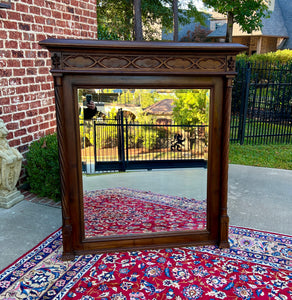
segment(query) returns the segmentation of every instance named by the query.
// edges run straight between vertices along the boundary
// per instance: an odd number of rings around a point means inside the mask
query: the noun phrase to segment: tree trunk
[[[141,6],[141,0],[133,0],[133,7],[134,25],[134,40],[137,41],[142,41],[143,39],[142,25]]]
[[[178,31],[179,27],[178,22],[178,0],[173,0],[172,9],[173,7],[173,40],[174,42],[178,42]]]
[[[227,19],[227,24],[226,37],[225,42],[230,43],[232,43],[232,34],[233,30],[234,16],[232,12],[228,12]]]

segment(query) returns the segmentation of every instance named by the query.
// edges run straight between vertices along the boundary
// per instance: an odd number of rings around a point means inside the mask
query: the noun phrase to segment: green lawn
[[[283,169],[292,170],[292,144],[263,145],[248,145],[230,144],[229,163],[233,164],[237,164],[254,166],[276,168]]]

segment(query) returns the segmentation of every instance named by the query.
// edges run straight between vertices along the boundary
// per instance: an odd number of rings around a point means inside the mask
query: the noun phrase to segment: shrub
[[[275,52],[271,52],[262,54],[255,54],[251,56],[247,56],[246,54],[241,54],[237,55],[237,60],[242,61],[257,62],[261,62],[273,64],[279,64],[292,63],[292,50],[284,49],[286,50],[279,50]]]
[[[61,192],[59,167],[58,150],[58,145],[57,138],[56,134],[51,134],[41,138],[37,141],[35,141],[30,145],[29,150],[26,156],[27,162],[26,169],[28,177],[28,183],[32,192],[43,197],[47,197],[52,199],[56,201],[56,202],[61,200]]]

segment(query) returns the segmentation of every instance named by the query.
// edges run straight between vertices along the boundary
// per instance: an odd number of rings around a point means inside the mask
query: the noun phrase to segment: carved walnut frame
[[[209,244],[217,244],[221,247],[228,247],[228,227],[229,221],[227,210],[228,154],[232,80],[235,75],[235,55],[241,51],[246,50],[244,46],[236,44],[209,44],[146,42],[126,42],[48,39],[39,43],[51,51],[52,67],[51,72],[54,78],[60,167],[61,171],[63,231],[63,259],[72,259],[75,255],[108,251]],[[207,177],[207,225],[206,230],[177,232],[166,232],[92,238],[85,238],[83,218],[83,196],[80,142],[78,111],[77,88],[98,88],[110,88],[199,88],[210,89],[211,98],[210,105],[208,170]]]

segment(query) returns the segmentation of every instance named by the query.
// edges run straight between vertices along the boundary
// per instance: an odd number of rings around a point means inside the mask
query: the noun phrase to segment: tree
[[[196,90],[176,90],[176,99],[174,99],[174,104],[173,113],[174,121],[179,124],[190,125],[196,125],[207,124],[209,116],[208,113],[209,99],[208,94],[208,90],[204,89],[200,89]]]
[[[134,40],[137,41],[142,41],[143,39],[142,24],[141,5],[141,0],[133,0],[133,8],[134,26]]]
[[[134,40],[134,0],[99,0],[97,3],[97,10],[98,36],[99,39],[109,39],[130,40]],[[172,9],[173,0],[141,0],[141,17],[143,29],[143,40],[153,40],[155,35],[157,35],[161,26],[168,32],[173,30],[173,7]],[[200,22],[204,22],[204,16],[196,9],[191,0],[188,0],[187,9],[182,9],[182,1],[178,2],[178,22],[182,25],[188,24],[191,20],[191,18],[195,18]]]
[[[173,8],[173,40],[174,42],[178,42],[178,35],[179,31],[178,16],[179,12],[178,11],[178,0],[173,0],[172,6]]]
[[[211,40],[212,39],[207,36],[211,33],[211,31],[205,28],[200,25],[196,25],[194,31],[188,31],[186,36],[185,36],[179,41],[184,42],[210,42]]]
[[[265,0],[209,0],[203,0],[204,3],[210,7],[213,7],[215,11],[223,14],[227,16],[226,42],[232,42],[232,38],[233,24],[238,23],[243,31],[250,33],[254,30],[259,30],[262,26],[262,19],[269,16],[267,1]]]

